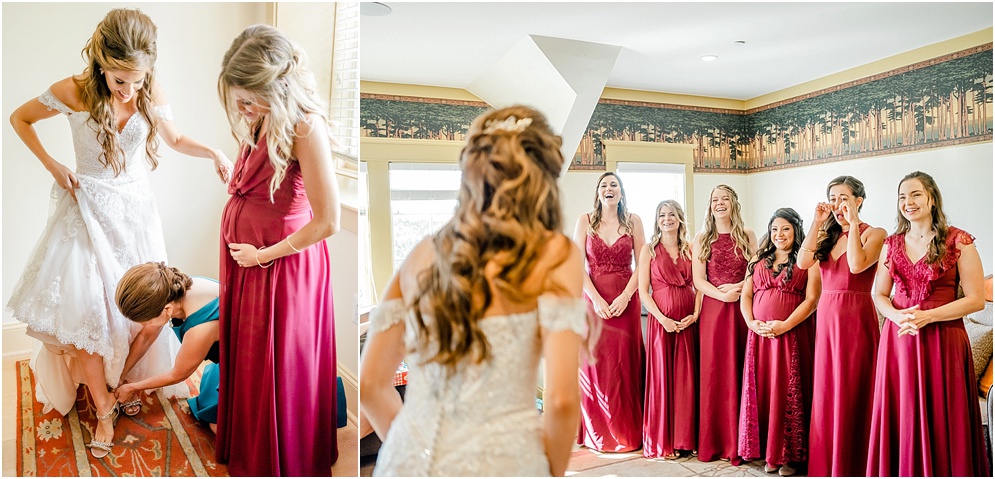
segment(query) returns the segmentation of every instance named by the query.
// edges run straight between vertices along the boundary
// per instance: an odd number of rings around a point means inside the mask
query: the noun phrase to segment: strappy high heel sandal
[[[142,410],[143,403],[141,399],[137,399],[121,404],[122,412],[127,416],[132,417],[138,415]]]
[[[113,445],[113,436],[110,442],[104,442],[93,440],[91,437],[91,441],[88,446],[93,457],[99,459],[104,457],[111,452],[111,448]],[[121,412],[119,403],[115,401],[114,405],[108,413],[97,418],[98,422],[110,418],[112,419],[112,424],[115,424]],[[96,432],[96,427],[94,433]]]

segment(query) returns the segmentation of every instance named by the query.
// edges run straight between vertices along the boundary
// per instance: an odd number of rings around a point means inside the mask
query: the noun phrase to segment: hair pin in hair
[[[532,118],[526,118],[518,119],[514,116],[510,116],[499,122],[492,120],[485,123],[484,134],[491,134],[498,131],[521,132],[525,130],[532,122]]]

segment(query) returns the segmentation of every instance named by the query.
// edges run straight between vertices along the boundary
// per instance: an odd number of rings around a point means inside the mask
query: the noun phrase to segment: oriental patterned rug
[[[25,476],[227,476],[227,467],[215,462],[214,435],[209,428],[192,417],[185,399],[168,399],[159,391],[150,396],[143,396],[143,411],[132,418],[121,414],[116,424],[114,445],[111,453],[100,459],[93,458],[86,448],[96,423],[95,411],[84,386],[79,388],[76,405],[66,417],[53,410],[43,414],[42,407],[34,398],[34,378],[27,360],[16,362],[17,386],[17,475]],[[187,382],[193,394],[197,392],[201,373],[199,369]]]

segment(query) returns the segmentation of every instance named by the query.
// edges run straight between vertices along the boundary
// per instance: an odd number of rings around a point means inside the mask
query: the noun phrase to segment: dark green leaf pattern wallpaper
[[[993,68],[991,43],[750,110],[744,111],[606,99],[599,101],[570,168],[604,170],[603,140],[679,143],[694,145],[695,171],[720,172],[752,172],[992,140]],[[488,107],[480,102],[363,94],[361,101],[362,136],[387,138],[463,140],[471,121]]]

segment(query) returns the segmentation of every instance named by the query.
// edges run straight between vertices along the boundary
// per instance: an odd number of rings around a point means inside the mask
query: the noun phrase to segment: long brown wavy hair
[[[561,231],[562,222],[557,182],[564,160],[560,152],[561,138],[553,133],[543,115],[528,107],[514,106],[488,112],[475,119],[468,132],[468,141],[461,153],[460,162],[462,176],[455,215],[433,238],[436,254],[432,265],[419,276],[419,300],[412,305],[423,344],[430,344],[429,339],[437,339],[438,349],[428,361],[454,366],[463,358],[470,357],[478,363],[489,357],[489,344],[478,323],[492,302],[492,287],[516,301],[535,300],[541,291],[525,291],[521,286],[532,273],[548,234]],[[567,259],[568,251],[564,251],[557,264]]]
[[[835,246],[839,238],[842,234],[842,226],[833,218],[824,222],[817,235],[817,244],[814,255],[815,259],[821,261],[825,261],[829,259],[832,250]],[[837,177],[830,181],[826,188],[826,197],[829,198],[832,187],[839,185],[844,185],[850,189],[852,196],[859,198],[866,199],[866,192],[863,183],[859,180],[851,176],[844,175]],[[851,229],[851,233],[855,232],[859,235],[859,225],[850,225]],[[863,201],[858,207],[858,212],[862,209]]]
[[[899,192],[903,183],[910,180],[919,180],[923,186],[926,193],[931,199],[933,203],[931,210],[931,224],[936,233],[927,249],[926,262],[930,264],[936,264],[946,255],[946,242],[948,235],[948,223],[942,207],[942,199],[940,191],[935,181],[929,174],[919,171],[915,171],[905,176],[900,182],[898,188]],[[910,230],[911,224],[904,216],[896,200],[896,207],[898,211],[896,234],[905,234]]]
[[[608,176],[613,176],[618,183],[621,195],[616,211],[620,226],[624,228],[624,234],[632,234],[632,228],[631,218],[627,210],[627,202],[623,184],[621,180],[617,174],[613,172],[606,172],[599,176],[596,185],[593,210],[589,215],[590,221],[588,231],[589,234],[596,234],[603,218],[603,214],[599,191],[601,181]]]
[[[259,24],[248,27],[234,40],[223,58],[218,84],[219,96],[228,116],[233,136],[244,148],[256,148],[253,136],[259,124],[249,125],[241,118],[231,92],[231,88],[238,88],[254,94],[269,103],[268,123],[264,131],[270,164],[275,171],[269,185],[271,201],[275,192],[280,186],[292,159],[293,146],[297,136],[296,127],[306,121],[308,115],[317,115],[322,119],[321,124],[328,130],[328,111],[326,103],[319,96],[314,75],[306,66],[306,54],[294,41],[274,27]],[[329,131],[328,137],[332,148],[336,146]]]
[[[139,323],[146,322],[158,316],[168,304],[179,299],[183,298],[193,283],[191,278],[174,267],[167,266],[164,262],[147,262],[130,268],[121,278],[116,288],[116,302],[122,314],[131,320]]]
[[[102,147],[100,162],[117,176],[126,168],[124,155],[119,144],[116,117],[104,70],[135,71],[146,71],[142,87],[136,91],[134,100],[138,111],[150,127],[146,140],[146,157],[154,170],[158,164],[158,117],[153,114],[152,82],[154,77],[154,67],[157,55],[157,28],[148,16],[136,9],[113,9],[106,15],[80,53],[87,65],[82,74],[73,78],[83,103],[97,129],[97,137]]]
[[[741,216],[741,208],[737,194],[729,185],[719,184],[712,189],[713,194],[718,188],[728,193],[731,199],[730,218],[732,225],[731,235],[737,250],[743,258],[749,260],[751,256],[749,236],[747,235],[745,226]],[[711,200],[709,200],[709,206],[706,212],[703,229],[702,248],[699,258],[702,262],[706,262],[710,259],[712,244],[718,237],[718,233],[712,209]]]
[[[654,230],[653,235],[649,243],[649,252],[651,259],[656,257],[655,246],[661,242],[663,233],[659,223],[659,217],[663,208],[669,208],[676,213],[679,223],[677,234],[679,256],[691,259],[691,246],[688,237],[688,231],[685,213],[678,202],[672,199],[668,199],[660,202],[656,209],[656,214],[654,218]]]
[[[805,237],[803,226],[803,221],[798,213],[793,208],[778,208],[769,220],[766,234],[761,238],[756,260],[750,262],[747,266],[747,275],[753,275],[755,267],[758,263],[763,262],[765,267],[772,271],[772,276],[776,278],[786,267],[787,271],[782,281],[786,283],[791,280],[798,254]],[[773,243],[770,232],[775,218],[782,218],[792,226],[794,238],[791,248],[788,254],[787,262],[780,264],[777,270],[773,270],[777,247]]]

